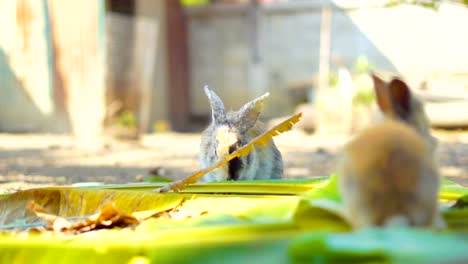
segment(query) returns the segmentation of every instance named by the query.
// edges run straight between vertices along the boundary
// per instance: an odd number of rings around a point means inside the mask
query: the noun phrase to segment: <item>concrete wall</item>
[[[135,14],[130,15],[111,12],[106,13],[108,44],[107,84],[109,89],[108,104],[115,100],[120,100],[124,109],[132,111],[138,115],[142,110],[147,112],[145,130],[151,132],[152,126],[157,120],[168,120],[166,52],[165,1],[137,0],[135,4]],[[142,109],[142,98],[146,99],[145,105]]]
[[[252,23],[247,6],[233,7],[224,6],[197,8],[187,11],[190,17],[192,77],[191,83],[192,107],[195,114],[202,115],[209,113],[209,107],[200,87],[208,83],[225,100],[227,105],[236,108],[246,101],[266,91],[272,92],[268,111],[268,115],[278,115],[289,114],[292,109],[286,93],[286,87],[291,83],[310,79],[318,73],[319,57],[321,6],[320,1],[292,1],[295,2],[267,5],[260,7],[256,39],[252,37],[255,27]],[[468,26],[468,10],[465,6],[450,4],[442,4],[439,11],[411,5],[402,5],[390,8],[383,8],[362,0],[363,5],[343,6],[333,5],[331,28],[331,55],[350,67],[354,67],[358,56],[365,56],[376,69],[403,75],[416,85],[425,79],[440,86],[440,78],[448,78],[454,74],[463,75],[468,73]],[[457,89],[466,89],[466,80],[457,82],[450,88]],[[259,54],[254,54],[256,46]],[[336,69],[336,65],[332,63],[331,67]]]
[[[155,14],[153,15],[158,22],[158,35],[154,61],[155,65],[153,70],[154,76],[154,82],[152,97],[150,124],[160,120],[168,120],[169,118],[167,98],[168,80],[167,60],[166,29],[167,29],[165,13],[166,9],[164,1],[151,1],[150,2],[156,5],[154,10]],[[144,5],[140,8],[145,9]]]

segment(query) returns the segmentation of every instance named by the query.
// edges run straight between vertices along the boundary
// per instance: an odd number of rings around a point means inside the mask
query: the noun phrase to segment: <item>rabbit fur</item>
[[[266,131],[266,127],[259,119],[265,101],[269,94],[269,92],[245,104],[237,111],[226,111],[222,100],[208,86],[204,86],[204,91],[209,101],[212,112],[210,125],[203,132],[201,138],[199,158],[202,169],[209,167],[221,160],[240,147],[246,144],[259,135]],[[243,180],[280,179],[283,173],[283,163],[281,154],[275,145],[272,138],[266,146],[254,146],[254,149],[246,156],[234,159],[224,166],[217,169],[203,176],[202,181],[207,182],[216,182],[230,180],[234,181]]]
[[[394,225],[443,227],[444,223],[438,209],[438,194],[440,183],[439,175],[434,153],[437,142],[430,132],[430,126],[421,101],[412,94],[410,88],[400,79],[394,78],[389,82],[384,81],[376,75],[372,74],[378,106],[383,115],[383,119],[380,123],[365,129],[359,133],[344,146],[342,154],[339,160],[338,173],[339,190],[342,196],[347,217],[354,228],[363,228],[373,226],[387,226]]]

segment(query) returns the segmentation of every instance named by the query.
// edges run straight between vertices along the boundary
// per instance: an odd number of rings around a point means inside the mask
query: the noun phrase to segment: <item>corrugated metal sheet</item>
[[[45,130],[50,123],[50,119],[54,112],[52,76],[50,40],[50,33],[46,0],[39,1],[31,0],[12,0],[8,1],[0,1],[0,25],[3,25],[0,37],[0,131],[15,132],[40,131]]]
[[[104,1],[89,0],[75,1],[48,0],[51,15],[53,43],[55,54],[55,75],[59,77],[61,82],[54,85],[62,86],[66,96],[68,114],[73,133],[81,143],[87,144],[95,140],[102,131],[102,124],[105,113],[105,94],[104,71],[105,60],[104,37],[104,25],[103,21],[105,12]]]

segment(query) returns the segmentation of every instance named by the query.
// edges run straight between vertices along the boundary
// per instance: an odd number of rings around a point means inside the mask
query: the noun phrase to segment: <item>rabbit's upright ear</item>
[[[212,112],[212,121],[217,124],[223,123],[225,121],[226,117],[224,105],[221,99],[217,96],[215,92],[210,89],[206,84],[204,87],[204,91],[209,100]]]
[[[372,80],[373,80],[375,95],[376,96],[377,104],[381,112],[385,114],[392,114],[393,110],[392,107],[392,103],[386,82],[376,75],[374,74],[376,73],[371,73]]]
[[[388,87],[393,109],[393,111],[399,118],[403,119],[407,119],[411,114],[412,109],[411,108],[411,92],[409,88],[405,82],[397,78],[395,78],[389,83]]]
[[[269,93],[265,93],[265,94],[247,103],[238,111],[237,115],[237,119],[238,129],[239,129],[241,133],[245,132],[255,125],[260,114],[262,110],[266,99],[269,95]]]

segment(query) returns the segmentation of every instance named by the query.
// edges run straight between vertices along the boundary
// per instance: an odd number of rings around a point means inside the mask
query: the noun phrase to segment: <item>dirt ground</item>
[[[188,134],[168,133],[162,134],[148,135],[138,142],[107,140],[104,147],[93,151],[76,148],[71,137],[63,135],[22,135],[0,134],[0,193],[11,192],[34,187],[60,185],[68,185],[86,182],[111,183],[124,183],[139,182],[149,175],[149,171],[157,167],[165,168],[165,175],[172,178],[180,178],[196,171],[199,167],[197,158],[200,134]],[[283,159],[285,163],[285,178],[298,178],[322,176],[332,174],[337,153],[347,137],[340,135],[307,135],[297,130],[293,130],[275,137],[275,141],[283,155]],[[435,131],[434,134],[440,141],[438,150],[441,174],[468,187],[468,131]]]

